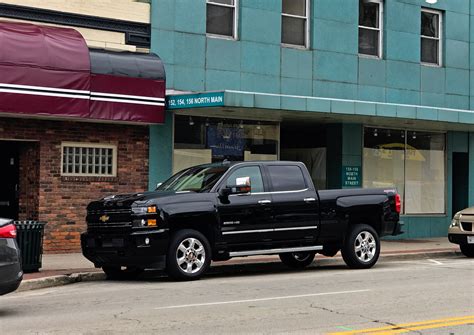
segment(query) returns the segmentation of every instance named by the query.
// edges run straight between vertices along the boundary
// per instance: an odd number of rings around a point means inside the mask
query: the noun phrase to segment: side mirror
[[[235,183],[235,185],[228,186],[223,188],[219,191],[219,196],[222,198],[226,198],[230,195],[237,194],[243,194],[250,193],[251,191],[251,184],[250,177],[239,177],[241,178],[236,178]]]
[[[235,186],[236,192],[236,194],[249,193],[251,192],[251,184],[250,177],[239,177],[241,178],[236,178]]]

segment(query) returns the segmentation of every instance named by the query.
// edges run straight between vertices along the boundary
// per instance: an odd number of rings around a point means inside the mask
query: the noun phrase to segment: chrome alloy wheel
[[[374,237],[371,233],[366,231],[361,231],[357,236],[354,243],[355,253],[357,258],[361,261],[365,263],[370,262],[374,257],[376,253],[377,247],[376,241]]]
[[[178,266],[182,271],[189,274],[193,274],[201,270],[204,265],[206,257],[205,249],[202,243],[198,239],[194,238],[185,238],[179,245],[176,252],[176,258]]]

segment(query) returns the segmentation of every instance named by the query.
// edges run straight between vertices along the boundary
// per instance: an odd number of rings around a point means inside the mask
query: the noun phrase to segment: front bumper
[[[470,236],[474,238],[474,232],[466,232],[459,230],[461,229],[455,229],[458,227],[453,227],[455,228],[449,228],[448,233],[448,239],[451,243],[460,245],[464,244],[468,244],[468,236]]]
[[[168,247],[169,233],[167,229],[138,231],[127,234],[105,234],[101,232],[86,232],[81,235],[81,244],[83,255],[97,267],[110,266],[123,266],[144,268],[162,269],[165,267],[166,255]]]

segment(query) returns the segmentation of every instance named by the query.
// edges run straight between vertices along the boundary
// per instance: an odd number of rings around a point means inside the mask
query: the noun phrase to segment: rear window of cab
[[[268,168],[269,174],[273,187],[273,191],[277,192],[282,191],[293,191],[302,190],[307,188],[306,182],[302,171],[300,167],[295,165],[269,165]]]

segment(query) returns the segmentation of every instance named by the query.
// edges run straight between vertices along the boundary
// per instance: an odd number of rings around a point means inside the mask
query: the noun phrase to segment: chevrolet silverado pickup
[[[283,263],[294,268],[303,268],[312,263],[316,253],[332,257],[340,250],[345,263],[351,268],[370,268],[377,262],[380,251],[380,237],[386,235],[397,235],[401,233],[401,225],[399,221],[400,198],[395,189],[362,189],[316,190],[305,165],[299,162],[271,161],[256,162],[225,162],[195,166],[179,172],[150,192],[107,196],[100,200],[92,202],[87,207],[87,231],[81,235],[81,243],[84,256],[104,271],[109,279],[132,278],[146,269],[165,269],[169,276],[177,280],[190,280],[200,278],[209,268],[211,261],[224,261],[234,257],[277,254]]]

